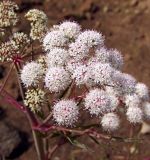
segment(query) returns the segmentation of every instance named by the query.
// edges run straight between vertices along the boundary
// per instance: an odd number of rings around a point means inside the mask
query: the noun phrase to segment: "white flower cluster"
[[[57,123],[59,125],[63,125],[70,126],[74,125],[74,124],[78,119],[79,112],[79,108],[76,103],[75,101],[71,100],[62,100],[60,101],[54,105],[53,110],[53,115],[54,119]]]
[[[96,89],[90,90],[90,92],[86,95],[85,102],[85,107],[88,111],[89,109],[90,114],[91,114],[94,115],[92,114],[99,116],[97,115],[105,113],[109,112],[113,112],[115,110],[119,103],[117,97],[116,99],[115,95],[111,95],[105,91],[97,88]]]
[[[0,26],[1,28],[8,27],[16,25],[17,21],[18,23],[18,18],[15,12],[15,10],[18,10],[18,5],[11,1],[4,1],[0,2]]]
[[[27,63],[23,68],[21,72],[21,77],[20,77],[24,85],[27,87],[32,86],[30,85],[36,86],[39,82],[39,81],[42,77],[44,73],[44,71],[41,64],[39,64],[35,62],[29,62],[31,63]]]
[[[49,67],[47,74],[46,72],[45,81],[45,85],[49,90],[51,92],[58,92],[62,90],[65,90],[69,84],[70,84],[71,80],[69,73],[63,68],[59,67],[51,67],[50,69]]]
[[[76,38],[79,34],[81,29],[81,28],[77,23],[73,22],[65,21],[67,22],[64,22],[58,26],[60,31],[62,31],[65,35],[67,38],[72,39]]]
[[[135,78],[128,74],[121,72],[123,65],[123,58],[120,52],[115,49],[107,49],[104,43],[104,36],[99,32],[91,30],[82,31],[80,25],[74,22],[67,21],[55,27],[43,38],[43,46],[46,53],[44,60],[45,72],[43,79],[46,89],[53,93],[57,93],[64,90],[70,85],[72,81],[75,82],[75,85],[80,87],[84,86],[88,90],[83,99],[84,105],[83,109],[89,112],[93,116],[95,116],[101,120],[100,123],[105,130],[112,131],[118,128],[120,124],[119,116],[115,113],[119,113],[119,106],[123,105],[126,112],[127,119],[132,123],[140,123],[145,117],[150,119],[150,113],[149,92],[147,86],[141,83],[138,83]],[[53,116],[58,125],[73,126],[78,119],[79,111],[77,104],[74,100],[61,99],[52,107]],[[21,74],[22,81],[27,87],[34,84],[39,83],[36,79],[40,77],[42,69],[37,64],[31,65],[33,61],[24,67]]]
[[[65,34],[61,31],[54,30],[54,31],[49,32],[44,38],[43,43],[44,49],[47,51],[52,51],[50,50],[55,48],[53,47],[61,47],[66,46],[67,40],[68,40],[65,36]]]
[[[13,34],[12,37],[10,37],[9,41],[5,42],[0,45],[0,61],[2,62],[6,61],[10,61],[13,60],[14,56],[19,55],[21,55],[19,56],[23,55],[23,50],[24,52],[26,47],[27,49],[27,45],[28,47],[30,41],[28,37],[25,33],[21,32],[17,32]]]
[[[33,9],[29,11],[25,16],[27,19],[28,20],[31,22],[31,30],[30,35],[33,40],[40,40],[40,42],[45,34],[46,34],[47,30],[47,17],[45,13],[44,12],[37,9]]]

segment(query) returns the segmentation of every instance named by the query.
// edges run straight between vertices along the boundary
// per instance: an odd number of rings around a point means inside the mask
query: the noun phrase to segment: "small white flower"
[[[123,73],[122,75],[123,77],[122,86],[124,91],[123,92],[128,94],[129,93],[133,93],[135,91],[136,79],[132,76],[128,74]]]
[[[141,83],[137,83],[135,87],[135,91],[141,99],[146,100],[150,99],[149,98],[149,90],[147,86],[145,84]]]
[[[92,68],[92,64],[93,65],[100,62],[101,63],[100,59],[98,57],[94,56],[90,58],[89,59],[87,63],[89,67],[90,65]]]
[[[98,49],[95,51],[95,58],[97,58],[99,62],[104,63],[109,63],[110,54],[108,50],[104,47],[102,47]]]
[[[79,109],[76,103],[72,100],[62,100],[60,101],[54,105],[53,110],[53,117],[56,122],[58,125],[73,126],[75,122],[77,122],[79,114]]]
[[[74,59],[70,59],[66,64],[66,70],[67,70],[71,73],[73,74],[77,67],[83,65],[84,65],[82,61],[78,61]]]
[[[141,123],[143,118],[143,113],[141,109],[142,108],[136,107],[129,107],[127,110],[127,111],[126,115],[128,120],[132,123]]]
[[[59,48],[55,48],[51,50],[50,50],[47,55],[47,59],[46,60],[48,67],[61,66],[63,66],[66,62],[68,58],[68,54],[66,50],[64,49]]]
[[[47,74],[46,72],[45,81],[45,86],[52,92],[58,92],[62,90],[66,89],[66,88],[71,82],[70,74],[63,68],[61,67],[51,67],[53,68],[49,68]]]
[[[88,68],[86,65],[81,65],[79,66],[75,69],[73,73],[72,78],[76,80],[75,81],[77,85],[86,84],[88,80],[88,76],[87,72]]]
[[[80,60],[83,59],[83,58],[88,56],[89,48],[90,47],[88,47],[84,44],[77,42],[73,43],[72,42],[69,46],[69,48],[68,52],[70,56],[76,60]]]
[[[88,30],[83,32],[78,36],[77,41],[78,42],[82,43],[88,46],[88,47],[103,46],[104,42],[104,36],[103,38],[102,34],[92,30]]]
[[[108,94],[118,96],[118,97],[122,95],[120,93],[115,87],[107,86],[106,85],[105,89]]]
[[[79,35],[81,29],[80,25],[74,22],[66,21],[62,23],[62,25],[61,23],[59,27],[60,31],[64,32],[65,36],[70,39],[75,38]]]
[[[117,92],[119,91],[116,91],[114,87],[106,86],[105,89],[105,91],[109,97],[110,101],[111,111],[113,111],[118,107],[119,103],[119,99],[117,98],[121,95]]]
[[[144,116],[149,119],[150,119],[150,103],[148,102],[144,102],[142,106],[143,108]]]
[[[114,111],[118,106],[119,104],[119,100],[117,96],[113,94],[109,93],[108,92],[108,96],[110,100],[110,111]]]
[[[23,68],[21,71],[21,79],[23,83],[26,87],[28,87],[32,85],[37,85],[39,81],[39,79],[43,76],[44,72],[43,68],[41,67],[43,66],[35,62],[29,62],[31,63],[27,63]]]
[[[93,63],[90,68],[89,71],[90,76],[94,81],[95,83],[103,85],[107,84],[111,84],[114,71],[112,67],[107,63],[108,64],[100,63]]]
[[[63,32],[59,31],[55,30],[57,31],[52,31],[50,32],[44,37],[43,42],[44,49],[47,51],[52,49],[54,47],[61,47],[65,46],[67,42],[67,38],[65,36]]]
[[[87,111],[88,109],[91,115],[95,115],[97,116],[102,113],[113,111],[116,107],[117,106],[112,106],[113,102],[111,104],[112,97],[109,96],[105,91],[99,89],[95,89],[91,90],[86,96],[85,101],[85,108]]]
[[[118,90],[119,91],[123,93],[124,94],[131,94],[135,92],[135,89],[136,81],[134,77],[128,74],[122,73],[118,71],[115,71],[113,75],[113,82],[115,86]]]
[[[115,113],[108,113],[106,114],[102,117],[101,124],[104,130],[107,131],[113,131],[117,129],[118,129],[120,122],[120,121],[118,117]]]
[[[125,98],[125,104],[129,107],[139,107],[139,106],[141,103],[141,101],[138,95],[134,94],[130,94],[132,95],[126,95]]]
[[[109,52],[109,60],[113,68],[114,67],[116,69],[121,70],[123,65],[123,58],[120,52],[116,49],[110,49]]]

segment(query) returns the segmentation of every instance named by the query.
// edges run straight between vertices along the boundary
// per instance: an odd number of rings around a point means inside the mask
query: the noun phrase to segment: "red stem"
[[[22,111],[22,112],[26,112],[25,107],[19,103],[6,91],[1,87],[3,86],[0,86],[0,87],[2,91],[1,95],[2,95],[5,101],[11,104],[17,108],[18,109]]]
[[[25,113],[29,115],[32,121],[32,123],[34,126],[38,126],[39,124],[39,123],[33,114],[29,109],[29,108],[26,107],[17,102],[9,93],[2,88],[2,86],[0,86],[0,89],[2,89],[2,91],[1,95],[3,96],[4,100],[18,109]]]

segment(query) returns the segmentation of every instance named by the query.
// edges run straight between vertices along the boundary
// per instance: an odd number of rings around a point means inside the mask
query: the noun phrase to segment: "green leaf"
[[[86,144],[81,143],[78,141],[67,136],[68,137],[66,137],[71,144],[81,149],[86,150],[92,152],[94,152],[92,149],[85,145]]]
[[[91,136],[89,136],[96,144],[101,145],[97,139]]]

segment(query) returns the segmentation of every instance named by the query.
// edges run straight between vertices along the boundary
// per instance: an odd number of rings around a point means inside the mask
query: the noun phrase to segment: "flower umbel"
[[[29,62],[31,63],[27,63],[23,68],[21,72],[21,79],[23,83],[26,87],[28,87],[32,85],[34,85],[32,86],[38,85],[40,78],[42,78],[42,77],[44,73],[44,69],[43,71],[42,65],[39,64],[35,62]]]
[[[4,2],[0,2],[0,28],[13,26],[16,25],[17,21],[18,23],[18,18],[16,12],[15,14],[15,10],[18,10],[18,5],[13,2],[9,1],[2,1]]]
[[[77,104],[76,105],[75,101],[71,100],[64,100],[60,101],[53,106],[53,117],[56,122],[58,125],[73,126],[74,124],[78,119],[79,110]]]
[[[36,112],[40,112],[42,108],[43,104],[44,106],[45,100],[45,92],[42,90],[38,88],[36,89],[28,89],[25,94],[25,97],[24,104],[32,110],[30,111]]]

